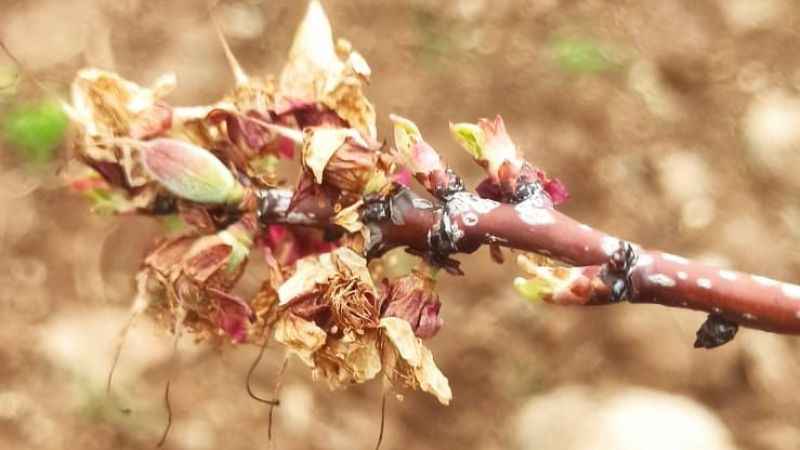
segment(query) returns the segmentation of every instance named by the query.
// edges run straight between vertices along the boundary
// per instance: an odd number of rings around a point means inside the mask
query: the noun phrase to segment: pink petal
[[[567,189],[565,185],[557,178],[553,178],[544,184],[544,189],[552,200],[554,205],[558,205],[563,203],[569,199],[569,194]]]

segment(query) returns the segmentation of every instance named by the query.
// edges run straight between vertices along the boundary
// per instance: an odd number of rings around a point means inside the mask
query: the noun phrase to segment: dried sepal
[[[364,205],[363,199],[358,201],[349,206],[344,208],[335,215],[332,221],[335,224],[343,228],[350,233],[355,233],[365,229],[364,224],[361,220],[360,208]]]
[[[168,134],[172,125],[172,108],[160,99],[171,91],[176,83],[174,73],[161,76],[150,88],[144,88],[113,73],[96,69],[84,69],[78,73],[71,86],[72,102],[63,106],[66,113],[77,126],[74,150],[78,159],[101,175],[111,188],[119,190],[137,208],[146,208],[154,198],[152,189],[142,189],[152,181],[143,169],[138,155],[139,147],[115,139],[119,137],[145,139]]]
[[[413,389],[419,389],[435,396],[443,405],[448,405],[452,398],[452,392],[447,379],[435,364],[431,351],[414,334],[409,323],[402,319],[394,317],[386,317],[381,319],[380,325],[389,345],[384,345],[383,360],[384,372],[389,380],[395,384]]]
[[[330,23],[322,6],[318,0],[312,0],[309,4],[307,11],[296,32],[287,63],[283,69],[279,82],[279,89],[282,95],[290,98],[311,100],[319,98],[320,85],[329,77],[335,76],[341,69],[343,65],[336,52]]]
[[[73,121],[81,125],[88,136],[130,136],[131,129],[139,125],[139,121],[151,121],[149,115],[157,106],[158,101],[174,89],[176,82],[175,74],[170,73],[163,75],[156,80],[151,88],[144,88],[119,76],[114,73],[97,69],[83,69],[77,75],[71,86],[72,104],[64,106],[66,111]],[[161,116],[164,112],[157,112]]]
[[[388,158],[374,149],[365,147],[349,139],[333,155],[328,162],[323,175],[325,183],[342,191],[360,196],[372,193],[381,193],[392,185],[386,176],[386,172],[391,170],[392,164]]]
[[[376,116],[374,107],[367,99],[363,91],[363,87],[366,83],[371,72],[364,58],[358,52],[353,52],[349,55],[339,76],[328,82],[329,86],[321,97],[321,102],[333,110],[351,126],[359,130],[374,141],[377,137]]]

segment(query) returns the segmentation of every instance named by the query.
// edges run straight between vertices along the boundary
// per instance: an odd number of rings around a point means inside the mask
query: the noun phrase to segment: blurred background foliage
[[[324,1],[337,36],[349,38],[374,69],[369,94],[378,109],[381,135],[387,138],[389,111],[414,119],[426,137],[473,186],[481,172],[449,139],[447,124],[502,114],[514,139],[533,161],[566,183],[574,197],[562,209],[587,223],[645,245],[739,269],[795,281],[800,280],[800,78],[800,5],[793,0],[629,1],[576,0]],[[172,376],[173,427],[166,449],[266,448],[265,408],[245,395],[244,376],[258,349],[214,349],[181,342],[178,368],[170,372],[171,338],[145,319],[137,321],[124,348],[110,398],[105,395],[105,381],[119,332],[127,320],[135,270],[154,238],[180,224],[140,218],[90,215],[88,201],[64,187],[66,121],[54,103],[79,68],[91,65],[114,70],[144,85],[166,70],[178,72],[178,89],[169,100],[179,105],[215,101],[233,84],[206,10],[199,1],[105,0],[1,0],[0,38],[24,67],[0,53],[0,250],[4,268],[0,273],[0,448],[138,448],[154,446],[167,419],[162,402],[164,382]],[[794,450],[800,447],[800,341],[744,329],[732,343],[710,353],[690,348],[702,315],[647,306],[618,306],[584,311],[526,305],[511,290],[512,266],[498,266],[482,251],[463,259],[466,278],[442,277],[445,327],[430,345],[454,389],[455,402],[447,409],[421,394],[389,399],[384,449],[719,449]],[[274,429],[279,449],[371,448],[378,434],[380,385],[372,384],[337,393],[315,383],[295,361],[287,371]],[[305,4],[297,1],[224,0],[218,10],[227,36],[246,69],[253,75],[278,72]],[[283,355],[271,350],[255,373],[255,389],[270,393]],[[246,276],[243,289],[255,289],[266,270],[256,258]]]

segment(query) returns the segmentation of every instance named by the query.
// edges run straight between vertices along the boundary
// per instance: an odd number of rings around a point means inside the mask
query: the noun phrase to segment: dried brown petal
[[[328,344],[314,355],[315,365],[313,375],[315,379],[325,379],[332,389],[344,388],[354,383],[362,383],[375,378],[382,368],[380,355],[377,344],[377,334],[373,332],[364,334],[357,334],[349,333],[344,335],[339,339],[330,340]]]
[[[432,353],[413,332],[407,321],[393,317],[386,317],[381,320],[381,327],[389,345],[384,347],[384,370],[387,377],[395,383],[413,389],[419,389],[432,394],[444,405],[448,405],[453,396],[447,379],[438,368],[433,360]]]
[[[275,340],[287,346],[290,352],[294,353],[306,364],[310,367],[315,367],[313,354],[325,345],[327,334],[313,322],[301,318],[291,313],[282,316],[276,323],[274,329],[274,336]]]
[[[383,317],[397,317],[407,321],[416,335],[421,338],[429,338],[434,336],[444,323],[439,315],[441,304],[430,279],[419,273],[415,272],[406,276],[387,282],[388,286],[384,294],[383,307]]]
[[[370,69],[361,55],[352,51],[348,43],[340,41],[338,48],[334,44],[331,26],[321,5],[317,0],[310,1],[308,10],[298,29],[289,55],[289,59],[280,76],[279,91],[285,102],[298,101],[319,102],[333,110],[352,127],[357,129],[372,140],[376,140],[377,134],[374,108],[364,95],[363,88],[370,74]]]

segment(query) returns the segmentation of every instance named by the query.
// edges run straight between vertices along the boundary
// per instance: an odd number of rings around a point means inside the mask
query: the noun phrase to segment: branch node
[[[632,280],[631,273],[638,259],[638,255],[633,245],[625,241],[619,240],[619,248],[612,253],[609,260],[605,265],[602,279],[610,287],[611,303],[617,303],[631,299],[634,293],[634,289]]]
[[[533,198],[533,203],[539,206],[543,207],[547,206],[552,207],[552,201],[540,182],[536,180],[530,180],[525,177],[521,176],[517,180],[514,192],[510,199],[512,204],[518,204]]]
[[[466,191],[463,181],[453,170],[448,168],[444,173],[444,182],[436,183],[432,193],[440,200],[445,203],[457,193]]]

